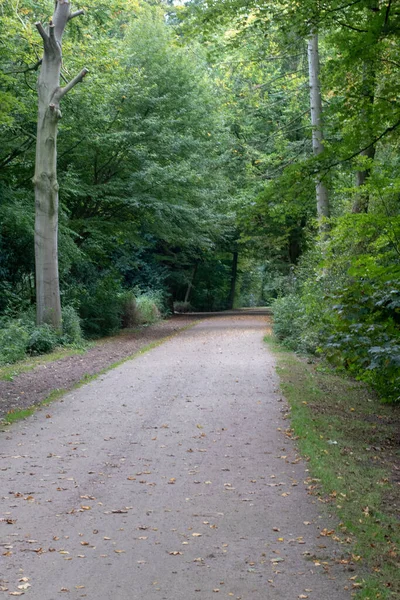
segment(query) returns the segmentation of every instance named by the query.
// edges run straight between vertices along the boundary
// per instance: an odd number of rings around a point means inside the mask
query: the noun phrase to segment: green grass
[[[300,453],[307,458],[315,493],[323,504],[336,513],[340,522],[340,531],[336,533],[340,541],[351,541],[351,551],[353,558],[360,566],[361,577],[356,581],[362,586],[357,595],[357,600],[393,600],[400,597],[400,559],[399,554],[400,540],[399,521],[395,514],[395,505],[400,506],[400,488],[393,479],[394,466],[399,463],[398,438],[399,412],[397,408],[382,405],[368,388],[343,376],[339,376],[327,368],[319,369],[305,360],[283,349],[268,336],[266,340],[277,357],[281,388],[290,405],[291,434],[296,440]]]
[[[38,366],[64,358],[72,356],[84,354],[91,345],[87,343],[85,346],[62,348],[58,348],[54,351],[48,354],[27,358],[14,364],[2,366],[0,368],[0,380],[5,380],[12,381],[17,376],[24,372],[28,372],[34,369]]]

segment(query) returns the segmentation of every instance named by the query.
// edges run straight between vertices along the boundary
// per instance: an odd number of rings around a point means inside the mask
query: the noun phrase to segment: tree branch
[[[37,29],[45,44],[47,44],[49,40],[49,37],[42,25],[41,22],[36,22],[35,25]]]
[[[55,39],[55,26],[52,20],[50,20],[49,27],[49,36],[52,41]]]
[[[74,18],[78,16],[86,14],[84,13],[86,12],[82,9],[79,10],[74,12],[69,15],[68,21],[69,21]]]
[[[70,81],[67,85],[62,88],[59,89],[57,93],[57,99],[59,100],[65,96],[76,84],[80,83],[89,71],[87,70],[89,69],[84,68],[79,74]]]
[[[330,165],[330,168],[344,162],[351,160],[372,147],[379,141],[389,133],[397,129],[400,125],[400,119],[393,125],[388,127],[378,136],[374,140],[364,147],[358,151],[347,157],[337,162]]]

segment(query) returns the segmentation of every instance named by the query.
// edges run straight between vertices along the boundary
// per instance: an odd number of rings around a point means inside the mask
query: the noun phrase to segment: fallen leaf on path
[[[192,533],[192,536],[195,537],[200,537],[203,535],[200,533]]]
[[[120,553],[124,553],[126,551],[124,550],[119,550],[115,549],[114,552],[120,554]]]
[[[270,562],[274,563],[283,562],[284,560],[283,558],[279,557],[275,557],[271,559],[270,558]]]
[[[170,555],[176,556],[177,555],[182,555],[183,553],[179,551],[170,551],[169,554]]]

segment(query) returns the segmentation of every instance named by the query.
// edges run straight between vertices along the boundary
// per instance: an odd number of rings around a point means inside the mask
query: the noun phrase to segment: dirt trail
[[[343,547],[324,534],[334,527],[328,517],[320,514],[321,505],[305,491],[306,467],[298,458],[292,441],[283,436],[285,404],[280,395],[272,357],[262,341],[267,322],[261,315],[207,319],[149,352],[113,370],[1,434],[0,588],[7,594],[21,591],[32,600],[55,600],[59,598],[98,600],[214,600],[219,597],[245,600],[350,599],[351,575],[339,564]]]

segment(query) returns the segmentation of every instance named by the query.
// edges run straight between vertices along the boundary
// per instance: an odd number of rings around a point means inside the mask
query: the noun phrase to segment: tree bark
[[[319,60],[318,37],[318,33],[313,33],[308,40],[308,54],[309,76],[310,98],[313,152],[315,156],[319,156],[324,150],[322,124],[322,104],[319,79],[320,64]],[[330,210],[328,189],[319,176],[316,180],[316,190],[317,210],[318,218],[320,222],[320,229],[326,229],[322,222],[324,218],[330,218]]]
[[[57,140],[58,122],[61,117],[60,100],[76,83],[80,82],[87,73],[86,68],[62,89],[60,85],[60,79],[62,60],[61,42],[65,26],[70,19],[84,12],[71,13],[69,0],[56,0],[54,13],[46,32],[41,23],[36,23],[36,27],[42,38],[44,51],[38,82],[38,114],[35,171],[33,182],[35,189],[35,261],[36,283],[37,324],[48,323],[61,330],[61,310],[58,267],[58,193],[57,170]]]

